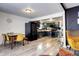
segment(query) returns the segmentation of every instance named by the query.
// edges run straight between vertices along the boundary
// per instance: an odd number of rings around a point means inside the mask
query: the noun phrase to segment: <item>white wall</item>
[[[5,33],[11,32],[20,33],[25,33],[25,23],[29,21],[29,19],[22,17],[10,14],[6,13],[0,12],[0,34]],[[7,21],[8,20],[10,21]]]

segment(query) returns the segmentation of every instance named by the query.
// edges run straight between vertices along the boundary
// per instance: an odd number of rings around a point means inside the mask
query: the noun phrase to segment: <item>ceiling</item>
[[[60,3],[0,3],[0,11],[12,14],[24,17],[31,19],[43,16],[49,15],[60,12],[64,11]],[[76,4],[72,3],[73,4],[69,3],[63,3],[63,5],[64,5],[66,9],[71,8],[75,6],[79,6],[79,3],[74,3]],[[22,11],[24,9],[29,7],[31,8],[35,11],[31,14],[27,14]]]
[[[33,18],[35,18],[48,15],[55,13],[62,12],[63,10],[63,9],[59,3],[0,3],[0,11],[2,11],[8,13],[14,14],[20,16],[21,16],[32,19]],[[31,8],[35,11],[33,13],[29,15],[30,14],[25,14],[22,10],[26,8],[28,8],[29,7]]]
[[[67,9],[74,7],[79,6],[79,3],[63,3],[64,7]]]

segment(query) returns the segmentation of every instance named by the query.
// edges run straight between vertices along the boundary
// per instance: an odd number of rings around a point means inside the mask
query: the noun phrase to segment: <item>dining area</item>
[[[12,50],[17,44],[22,45],[24,46],[25,44],[25,42],[27,39],[24,34],[20,33],[16,33],[10,32],[12,33],[8,33],[0,35],[2,38],[0,40],[2,40],[1,44],[2,43],[1,45],[5,46],[3,47],[9,46]]]

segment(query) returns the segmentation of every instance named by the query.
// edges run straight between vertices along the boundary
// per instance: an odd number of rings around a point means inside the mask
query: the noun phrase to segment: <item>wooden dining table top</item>
[[[17,36],[18,35],[8,35],[9,39],[12,40],[16,40]]]
[[[18,35],[7,35],[10,37],[16,37]]]

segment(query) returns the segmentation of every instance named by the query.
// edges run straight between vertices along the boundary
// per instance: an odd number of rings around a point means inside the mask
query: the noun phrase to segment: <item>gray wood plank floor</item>
[[[40,38],[37,40],[33,41],[28,44],[25,42],[25,46],[19,45],[16,46],[11,50],[9,46],[3,47],[5,46],[0,46],[0,56],[32,56],[45,55],[52,55],[53,56],[57,54],[58,50],[60,47],[60,42],[57,41],[56,38],[46,37],[42,37],[44,38]]]

